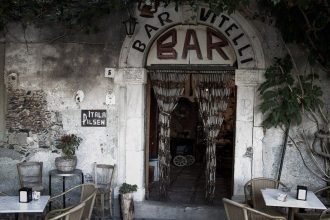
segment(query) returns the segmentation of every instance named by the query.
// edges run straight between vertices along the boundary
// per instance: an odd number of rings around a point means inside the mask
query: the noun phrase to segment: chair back
[[[330,208],[329,208],[325,210],[321,213],[321,214],[319,219],[322,220],[329,220],[330,218]]]
[[[17,164],[17,168],[19,177],[20,185],[22,187],[29,187],[33,188],[33,190],[41,191],[43,190],[42,183],[42,174],[43,162],[22,162]]]
[[[286,220],[286,218],[282,216],[274,216],[257,210],[249,207],[245,204],[241,204],[231,200],[224,198],[223,197],[223,201],[226,213],[228,220],[247,220],[251,219],[256,220]]]
[[[231,200],[224,198],[223,197],[223,201],[227,218],[229,220],[248,220],[247,212],[244,208],[243,210],[243,205],[240,204]]]
[[[100,164],[94,163],[94,181],[97,187],[97,188],[110,189],[112,186],[113,176],[115,168],[115,165]]]
[[[91,219],[92,211],[94,206],[96,194],[97,192],[96,186],[97,185],[88,183],[89,184],[82,184],[80,201],[86,204],[82,215],[82,219]]]
[[[84,202],[81,203],[71,209],[69,209],[61,214],[54,217],[47,219],[50,220],[55,220],[59,219],[64,220],[80,220],[82,219],[82,215],[84,210],[85,204]]]
[[[279,185],[283,186],[284,187],[285,185],[279,181],[273,179],[261,177],[259,178],[254,178],[247,182],[244,187],[244,191],[246,200],[246,203],[253,206],[253,208],[258,209],[263,209],[267,208],[261,193],[261,189],[268,188],[273,188],[275,189],[279,187]]]

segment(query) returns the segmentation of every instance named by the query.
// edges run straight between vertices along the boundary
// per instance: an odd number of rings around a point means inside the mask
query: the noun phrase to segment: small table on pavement
[[[82,170],[78,169],[76,169],[70,172],[63,172],[56,169],[49,171],[49,193],[51,197],[51,190],[52,176],[57,177],[62,177],[62,192],[64,192],[66,187],[65,186],[65,179],[66,177],[81,176],[81,182],[83,185],[84,181],[84,176]],[[66,206],[65,201],[65,195],[63,195],[63,208],[67,207]],[[51,204],[50,202],[49,209],[50,211],[51,209]]]
[[[36,200],[32,200],[31,202],[27,203],[20,203],[19,200],[19,196],[0,196],[0,213],[5,213],[9,214],[10,213],[14,213],[15,215],[15,219],[17,220],[18,218],[18,214],[21,213],[43,213],[46,206],[50,197],[50,196],[46,195],[48,196],[41,196],[40,199]]]
[[[287,207],[288,209],[288,220],[293,220],[294,216],[293,209],[296,208],[319,209],[324,210],[327,209],[312,191],[307,191],[307,200],[305,201],[296,199],[295,192],[290,192],[286,193],[287,195],[287,200],[283,202],[278,200],[277,199],[279,193],[285,193],[278,189],[271,189],[267,188],[265,189],[261,189],[261,192],[266,205],[267,206],[283,207]]]

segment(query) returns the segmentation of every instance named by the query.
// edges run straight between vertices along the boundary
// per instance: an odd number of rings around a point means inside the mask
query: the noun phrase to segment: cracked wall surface
[[[55,168],[55,158],[61,155],[61,151],[54,146],[62,134],[74,133],[81,137],[82,141],[76,153],[78,160],[77,168],[82,169],[86,176],[91,176],[94,162],[110,164],[115,164],[117,160],[117,142],[118,112],[116,103],[110,105],[106,103],[106,94],[116,91],[113,80],[104,77],[104,67],[113,67],[117,65],[122,42],[125,36],[125,31],[122,25],[115,25],[122,20],[122,14],[118,12],[104,20],[100,26],[105,28],[98,33],[89,35],[81,34],[73,34],[65,36],[58,41],[48,43],[47,39],[53,39],[61,34],[61,29],[39,29],[31,26],[26,29],[26,43],[20,27],[13,24],[11,28],[12,35],[7,35],[4,43],[0,45],[0,58],[5,62],[0,64],[0,71],[4,68],[4,74],[0,88],[1,95],[6,95],[2,107],[6,106],[4,112],[0,111],[0,121],[2,113],[5,113],[5,118],[3,137],[0,141],[0,190],[12,194],[18,194],[19,185],[16,163],[24,161],[42,161],[44,166],[43,171],[43,181],[45,188],[45,193],[48,193],[48,172]],[[107,113],[107,127],[81,127],[81,109],[104,109]],[[76,104],[75,95],[78,90],[83,91],[85,96],[82,102]],[[60,179],[56,178],[53,181],[54,192],[59,192],[62,186]],[[67,182],[67,188],[80,182],[79,177]],[[0,126],[0,135],[2,131]]]

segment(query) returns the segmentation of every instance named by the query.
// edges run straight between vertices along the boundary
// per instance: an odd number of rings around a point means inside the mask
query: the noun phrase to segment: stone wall
[[[6,131],[4,139],[0,143],[0,190],[12,194],[16,194],[19,186],[16,164],[22,161],[42,161],[44,165],[43,178],[46,194],[48,190],[48,171],[55,168],[54,158],[62,154],[55,146],[56,141],[62,134],[74,133],[83,139],[76,154],[78,158],[77,168],[82,169],[87,178],[91,176],[94,162],[112,164],[117,163],[117,145],[118,115],[117,102],[111,103],[106,103],[106,95],[115,94],[118,88],[114,84],[114,79],[105,78],[104,73],[106,67],[116,67],[122,43],[125,38],[125,31],[121,22],[126,13],[117,12],[100,22],[101,31],[95,34],[87,35],[82,33],[72,34],[62,34],[66,32],[57,27],[50,29],[40,29],[29,26],[24,35],[19,25],[12,24],[10,28],[11,33],[6,36],[5,44],[0,45],[0,58],[4,59],[4,66],[0,61],[0,73],[4,67],[5,92],[0,89],[1,96],[7,95],[6,103],[0,107],[6,106]],[[107,127],[81,127],[81,113],[82,109],[104,109],[107,113]],[[55,179],[51,185],[55,188],[53,192],[59,191],[61,186],[60,179]],[[80,102],[76,102],[75,97],[78,90],[84,91],[84,99]],[[79,178],[68,181],[67,188],[80,181]],[[3,124],[1,116],[2,112],[0,109],[0,119]],[[57,42],[49,40],[58,38]],[[6,51],[3,57],[1,50]]]
[[[6,109],[5,102],[5,93],[4,74],[4,70],[5,52],[5,44],[4,44],[1,39],[0,44],[0,142],[1,142],[4,136],[5,130],[5,107]]]
[[[20,25],[11,25],[5,43],[0,43],[0,142],[0,190],[10,193],[16,193],[18,188],[16,164],[21,161],[44,161],[44,184],[47,188],[49,170],[54,169],[54,158],[61,155],[54,146],[55,141],[62,133],[74,133],[84,138],[77,152],[78,166],[87,175],[91,175],[93,162],[118,164],[117,179],[122,182],[138,183],[140,190],[144,183],[144,152],[145,90],[146,77],[143,60],[147,56],[147,52],[136,57],[131,53],[125,55],[131,45],[129,39],[124,43],[125,32],[121,22],[126,14],[118,12],[100,22],[101,32],[91,35],[67,33],[58,26],[51,29],[40,29],[30,26],[23,32]],[[257,91],[257,84],[259,80],[258,70],[243,69],[238,71],[244,75],[251,74],[252,85],[243,83],[237,92],[237,111],[236,126],[240,126],[241,130],[236,129],[236,147],[240,145],[240,149],[235,149],[237,169],[234,180],[240,187],[250,178],[259,175],[274,178],[278,167],[279,154],[282,143],[283,132],[279,129],[263,130],[260,123],[262,118],[258,109],[259,99]],[[282,56],[285,52],[280,36],[273,24],[255,19],[247,12],[242,12],[246,20],[240,17],[240,22],[248,22],[254,26],[254,30],[259,30],[255,38],[259,37],[264,55],[257,60],[262,63],[264,58],[267,67],[271,64],[273,57]],[[323,184],[306,170],[294,147],[289,146],[283,170],[283,180],[293,186],[298,183],[309,183],[318,186]],[[103,109],[107,111],[107,127],[81,127],[81,109]],[[122,65],[114,79],[104,77],[104,67],[117,67]],[[304,55],[299,48],[292,48],[293,54],[298,60],[298,66],[304,66]],[[323,74],[321,83],[326,93],[325,100],[329,100],[328,77]],[[84,92],[84,99],[80,102],[75,102],[75,95],[79,89]],[[142,20],[136,30],[145,34],[144,24],[148,21]],[[107,95],[115,95],[115,102],[110,104],[106,102]],[[249,148],[253,148],[253,158],[243,156]],[[6,123],[5,138],[1,142],[1,133]],[[5,124],[3,118],[5,110],[8,111]],[[133,68],[127,68],[128,63],[134,64]],[[173,17],[172,19],[180,22],[180,18]],[[2,101],[6,95],[8,98],[6,102]],[[139,196],[143,199],[143,189]],[[6,94],[3,84],[5,78]],[[153,40],[145,37],[146,42]],[[159,35],[153,30],[154,36]],[[251,7],[252,12],[257,9]],[[245,144],[242,140],[249,140]],[[253,36],[252,29],[248,28]],[[4,68],[4,77],[1,76]],[[256,76],[258,81],[254,82]]]

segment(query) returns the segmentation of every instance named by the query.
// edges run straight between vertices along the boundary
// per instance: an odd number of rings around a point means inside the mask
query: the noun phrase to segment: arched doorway
[[[262,133],[260,113],[254,109],[258,99],[255,88],[262,79],[261,75],[265,66],[262,48],[255,31],[246,20],[237,13],[230,15],[224,14],[216,15],[206,6],[200,5],[196,11],[192,10],[188,13],[190,6],[182,5],[176,11],[174,5],[170,5],[165,8],[159,9],[152,18],[139,17],[140,12],[136,10],[138,21],[137,33],[131,38],[127,37],[122,47],[118,75],[115,80],[118,86],[118,96],[128,100],[121,103],[120,109],[125,111],[119,119],[124,122],[119,135],[119,152],[120,157],[118,166],[119,174],[119,182],[136,179],[132,176],[143,178],[143,182],[138,181],[138,194],[142,195],[144,191],[148,192],[149,156],[150,137],[148,124],[151,119],[148,116],[147,108],[144,108],[145,123],[136,125],[136,120],[140,122],[140,109],[137,113],[132,110],[125,110],[125,104],[139,95],[146,86],[148,92],[151,85],[147,81],[147,68],[154,65],[148,62],[148,58],[157,39],[173,27],[178,25],[191,26],[187,29],[195,29],[199,26],[208,27],[222,34],[227,40],[234,51],[235,61],[232,66],[236,66],[235,77],[235,82],[237,86],[236,99],[237,107],[234,125],[236,131],[234,135],[235,145],[234,159],[233,196],[243,196],[242,185],[253,176],[262,176],[261,156],[262,152]],[[190,30],[188,45],[186,54],[182,48],[178,56],[188,58],[185,63],[181,62],[170,62],[164,61],[160,64],[169,66],[174,65],[179,68],[184,64],[189,70],[193,67],[200,71],[200,67],[204,68],[203,63],[198,63],[199,59],[197,50],[194,46],[194,38],[200,38],[196,33],[196,37]],[[140,169],[141,159],[135,157],[134,163],[123,156],[122,152],[131,155],[139,155],[144,150],[144,176]],[[134,141],[126,131],[136,127],[140,133],[145,134],[145,142],[139,140],[140,136],[133,136],[138,142]],[[166,49],[162,51],[162,55],[169,55],[167,50],[173,51],[173,45],[169,39],[173,39],[173,35],[169,34],[170,38],[162,42]],[[243,157],[244,153],[251,145],[254,150],[253,159]],[[219,68],[219,62],[213,62],[209,60],[205,65],[211,68]],[[150,106],[150,101],[147,97],[139,103],[138,110],[145,105]],[[207,46],[201,46],[201,53],[207,57]],[[215,49],[209,48],[215,54],[220,53]],[[128,142],[137,146],[133,148],[127,145]],[[209,46],[219,41],[213,41],[213,35]],[[207,42],[205,36],[201,44]],[[135,166],[137,161],[140,166]]]

